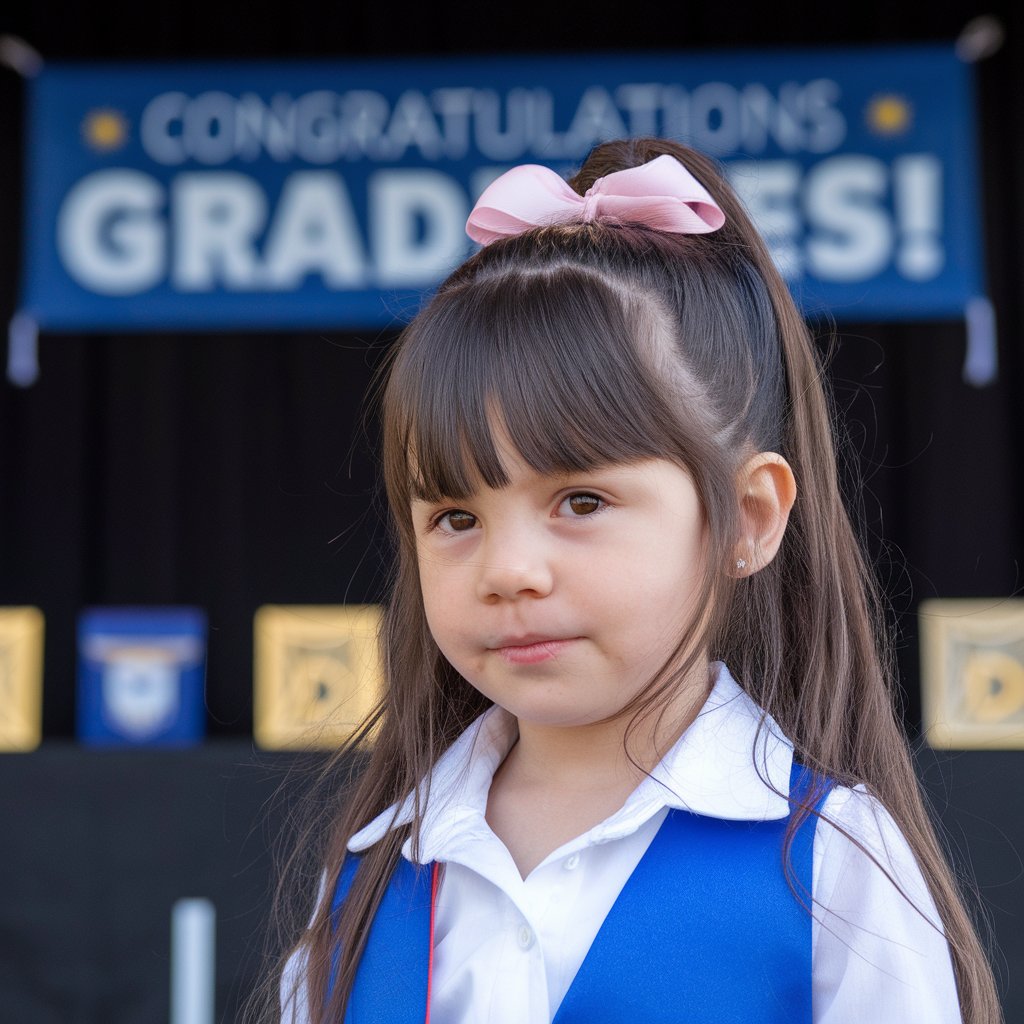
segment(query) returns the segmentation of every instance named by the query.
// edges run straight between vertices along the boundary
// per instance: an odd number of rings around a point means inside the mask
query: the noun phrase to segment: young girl
[[[747,215],[710,160],[681,145],[644,138],[599,146],[568,185],[543,167],[516,167],[482,195],[467,228],[483,247],[452,274],[395,345],[383,394],[383,471],[398,541],[397,571],[383,631],[387,694],[354,743],[373,738],[368,763],[356,787],[338,800],[315,917],[287,961],[280,998],[288,1024],[340,1022],[759,1022],[987,1024],[1001,1019],[991,974],[925,812],[891,700],[890,664],[870,578],[841,501],[822,373],[803,322]]]

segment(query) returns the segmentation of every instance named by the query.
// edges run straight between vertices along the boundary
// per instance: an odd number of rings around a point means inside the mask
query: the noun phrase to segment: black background
[[[225,1020],[254,973],[251,936],[259,932],[268,872],[264,840],[276,823],[259,808],[274,787],[277,758],[251,759],[252,614],[263,602],[333,603],[379,599],[386,555],[362,395],[389,334],[341,334],[326,327],[322,333],[42,336],[40,381],[25,391],[0,382],[0,604],[37,604],[46,614],[44,750],[1,759],[0,922],[0,1020],[101,1022],[166,1020],[166,933],[170,896],[221,890],[234,916],[230,955],[222,949],[220,1004]],[[839,325],[829,374],[850,441],[851,497],[863,505],[865,537],[893,605],[908,729],[916,739],[920,724],[916,607],[925,597],[1005,596],[1018,591],[1023,543],[1020,478],[1021,268],[1024,23],[1019,12],[995,9],[1007,32],[1004,48],[975,69],[988,274],[999,323],[1000,380],[980,390],[962,382],[965,336],[963,324]],[[455,3],[404,7],[388,2],[315,6],[194,2],[170,4],[22,5],[0,18],[0,30],[20,35],[50,60],[227,59],[661,50],[952,41],[970,18],[995,10],[961,2],[917,12],[900,4],[667,4],[645,0],[614,6]],[[208,750],[178,755],[98,755],[73,747],[74,625],[84,605],[197,604],[209,612]],[[937,754],[920,747],[921,771],[959,862],[976,876],[1002,948],[997,960],[1010,1021],[1024,1019],[1024,942],[1013,922],[1024,910],[1021,869],[1024,756],[1018,753]],[[23,85],[13,71],[0,74],[0,315],[14,311],[19,259]],[[99,960],[79,913],[103,915],[83,894],[109,890],[138,910],[96,925],[104,953]],[[147,886],[123,865],[161,858],[176,837],[197,854],[160,859],[161,882]],[[75,809],[121,800],[124,810],[105,819]],[[124,794],[112,780],[137,773],[148,783]],[[54,973],[65,979],[56,989],[31,980]],[[832,327],[820,324],[821,345],[828,348]]]

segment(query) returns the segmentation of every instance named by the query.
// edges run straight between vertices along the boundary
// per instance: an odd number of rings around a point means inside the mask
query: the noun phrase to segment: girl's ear
[[[797,493],[796,483],[791,467],[781,455],[773,452],[761,452],[747,459],[737,475],[741,530],[736,546],[734,561],[729,571],[738,578],[748,576],[769,564],[776,554],[781,543]]]

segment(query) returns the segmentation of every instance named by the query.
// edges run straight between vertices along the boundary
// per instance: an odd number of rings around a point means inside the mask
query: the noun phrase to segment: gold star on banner
[[[867,107],[865,116],[869,128],[878,135],[893,136],[904,134],[911,126],[913,111],[911,105],[904,97],[897,94],[882,94],[872,98]]]
[[[100,152],[108,152],[121,148],[128,139],[128,122],[120,112],[112,109],[98,109],[89,112],[83,122],[82,133],[87,145]]]

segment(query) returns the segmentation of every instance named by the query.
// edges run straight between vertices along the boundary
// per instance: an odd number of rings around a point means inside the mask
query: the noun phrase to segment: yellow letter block
[[[254,620],[254,731],[257,744],[266,749],[329,749],[346,741],[379,701],[382,691],[382,675],[378,641],[381,607],[373,605],[312,606],[265,606],[257,611]]]
[[[933,599],[923,602],[919,611],[921,650],[922,701],[925,731],[930,745],[940,748],[1024,749],[1024,599]]]
[[[38,608],[27,606],[0,608],[0,751],[13,752],[33,750],[41,742],[42,699],[42,678],[44,617]]]

